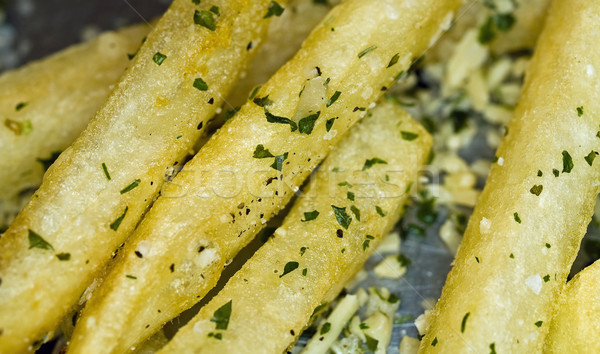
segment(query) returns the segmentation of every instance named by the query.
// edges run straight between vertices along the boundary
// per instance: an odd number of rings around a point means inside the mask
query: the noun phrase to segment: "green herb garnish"
[[[320,111],[316,113],[308,116],[301,119],[300,120],[298,124],[298,129],[300,133],[307,134],[311,134],[314,127],[314,125],[316,121],[319,117],[320,115]]]
[[[137,179],[132,182],[127,187],[123,188],[120,192],[120,194],[124,194],[132,190],[138,186],[141,181],[140,179]]]
[[[269,123],[285,124],[289,124],[292,132],[296,131],[298,128],[296,123],[288,118],[276,116],[265,110],[265,114],[266,118]]]
[[[121,216],[118,217],[114,222],[110,224],[110,228],[116,232],[126,215],[128,210],[128,206],[127,205],[124,211]]]
[[[315,220],[318,216],[320,213],[316,210],[314,210],[310,212],[304,212],[304,220],[301,220],[301,222],[305,222]],[[306,250],[305,246],[304,248],[303,246],[304,250]],[[302,253],[301,255],[304,253],[302,252],[300,253]]]
[[[369,159],[366,160],[362,169],[362,171],[364,171],[370,168],[374,165],[377,164],[387,164],[387,162],[386,161],[376,157],[375,158]]]
[[[103,161],[102,166],[102,168],[107,179],[108,180],[110,181],[111,179],[111,177],[108,170],[107,166]]]
[[[215,31],[216,29],[216,22],[212,13],[208,11],[204,10],[201,11],[195,10],[194,17],[193,17],[195,25],[196,24],[202,26],[210,30],[211,31]]]
[[[329,107],[340,97],[341,93],[340,91],[335,91],[335,92],[326,102],[326,107]]]
[[[332,205],[332,208],[334,212],[336,218],[338,222],[344,229],[348,229],[349,225],[351,224],[352,218],[347,214],[345,206],[344,208],[343,208]]]
[[[565,150],[562,152],[563,160],[563,168],[562,172],[565,173],[570,173],[572,170],[574,166],[572,158],[569,153]]]
[[[280,6],[277,2],[273,1],[272,0],[268,7],[268,11],[267,12],[263,18],[268,18],[274,16],[281,16],[284,10],[284,8]]]
[[[213,315],[209,321],[216,323],[216,329],[225,330],[227,329],[232,309],[232,299],[230,301],[223,305],[213,313]]]
[[[45,240],[38,234],[29,228],[28,230],[29,249],[36,248],[44,249],[49,250],[54,250],[53,246]]]
[[[167,57],[167,56],[159,52],[157,52],[153,57],[153,61],[158,65],[160,66],[164,61]]]
[[[253,154],[253,157],[256,158],[268,158],[275,157],[267,148],[266,150],[262,144],[258,144]]]
[[[71,254],[69,253],[59,253],[55,255],[61,261],[69,261],[71,257]]]
[[[368,53],[376,49],[378,47],[375,45],[373,45],[365,49],[358,54],[358,58],[361,58]]]
[[[193,83],[193,87],[201,91],[206,91],[208,90],[208,86],[206,82],[201,78],[196,78]]]
[[[299,267],[299,263],[294,261],[293,261],[286,263],[286,265],[284,266],[284,270],[282,274],[278,277],[280,278],[293,271]]]

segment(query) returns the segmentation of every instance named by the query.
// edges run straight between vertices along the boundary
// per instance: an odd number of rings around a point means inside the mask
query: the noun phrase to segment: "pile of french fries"
[[[438,304],[423,316],[420,342],[403,341],[399,351],[440,352],[594,352],[600,350],[600,287],[597,282],[598,262],[567,283],[567,278],[592,215],[599,190],[600,114],[600,3],[593,0],[482,1],[444,0],[346,0],[330,4],[309,0],[175,0],[153,27],[140,25],[107,34],[0,77],[0,108],[4,121],[0,133],[0,208],[15,209],[23,189],[37,188],[0,238],[0,353],[33,352],[57,335],[63,335],[66,353],[123,353],[137,350],[165,353],[280,353],[291,349],[301,336],[334,301],[400,219],[412,193],[418,190],[421,169],[429,162],[434,140],[428,131],[397,104],[382,97],[405,78],[424,54],[443,61],[445,45],[477,32],[460,29],[475,26],[468,10],[481,5],[499,13],[479,30],[479,42],[489,41],[491,51],[504,52],[536,45],[521,94],[481,196],[472,198],[475,206]],[[366,299],[359,293],[343,297],[327,318],[318,322],[315,334],[304,348],[305,353],[388,352],[397,304],[392,295],[384,296],[390,305],[359,325],[352,316]],[[282,223],[217,293],[211,294],[226,267],[277,217]],[[160,332],[164,325],[202,300],[201,310],[168,341]],[[366,347],[349,349],[334,346],[341,332],[354,325]],[[459,82],[461,73],[449,73],[449,82]],[[513,36],[493,37],[512,28]],[[107,60],[93,60],[100,51]],[[450,37],[442,37],[456,23]]]

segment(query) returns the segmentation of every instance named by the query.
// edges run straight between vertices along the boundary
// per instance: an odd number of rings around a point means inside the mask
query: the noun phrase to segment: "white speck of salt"
[[[525,279],[525,284],[538,296],[542,288],[543,283],[542,279],[539,274],[537,274],[529,277]]]
[[[586,72],[588,77],[590,77],[595,76],[596,72],[595,68],[592,64],[588,64],[586,68]]]
[[[499,166],[503,166],[504,160],[502,157],[499,157],[497,162]]]
[[[225,214],[223,214],[222,216],[221,214],[220,221],[221,223],[225,223],[229,221],[229,216]]]
[[[202,325],[202,321],[199,321],[195,323],[193,327],[193,332],[196,333],[201,333],[203,332]]]
[[[480,232],[484,234],[488,233],[490,231],[491,225],[491,221],[488,219],[484,217],[483,216],[480,222]]]

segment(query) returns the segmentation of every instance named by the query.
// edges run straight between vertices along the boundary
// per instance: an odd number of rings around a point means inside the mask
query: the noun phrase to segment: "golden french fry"
[[[521,100],[508,127],[508,132],[497,153],[498,160],[493,166],[482,195],[471,218],[441,297],[433,312],[433,319],[419,350],[423,352],[541,352],[555,307],[555,301],[566,279],[592,215],[600,179],[599,162],[593,160],[600,149],[600,140],[597,136],[600,120],[600,49],[597,45],[600,35],[595,19],[600,16],[600,2],[586,0],[555,0],[528,72]]]
[[[567,283],[560,296],[560,300],[556,306],[556,312],[551,322],[544,349],[544,353],[595,353],[600,352],[600,343],[597,338],[597,334],[600,333],[600,290],[598,280],[600,276],[600,261],[597,261],[581,271],[571,280]]]
[[[312,312],[322,304],[333,300],[345,284],[362,266],[378,245],[381,239],[397,222],[402,212],[408,189],[416,180],[418,170],[426,161],[432,141],[428,133],[404,111],[392,103],[384,101],[359,123],[325,160],[315,178],[307,186],[306,193],[298,199],[280,227],[271,239],[254,254],[226,285],[173,339],[162,351],[167,352],[196,352],[200,350],[208,352],[284,352],[311,322]],[[214,322],[218,309],[231,301],[231,308],[227,316],[227,327]]]
[[[71,350],[79,352],[101,347],[108,351],[125,349],[154,332],[167,321],[191,306],[216,284],[223,268],[262,228],[267,221],[284,207],[306,178],[347,130],[360,119],[400,72],[408,69],[413,59],[419,56],[448,25],[461,0],[411,2],[399,0],[376,2],[365,0],[349,0],[336,7],[312,33],[294,58],[280,69],[233,118],[211,138],[166,189],[131,237],[105,281],[88,303],[71,341]]]
[[[210,6],[186,0],[176,0],[158,23],[136,55],[130,68],[81,136],[58,159],[45,176],[42,185],[0,240],[0,320],[2,331],[0,338],[0,352],[30,351],[54,329],[111,257],[111,253],[124,241],[158,193],[166,177],[171,178],[174,171],[204,130],[207,121],[213,116],[255,50],[247,48],[249,42],[262,40],[270,18],[277,15],[280,9],[270,1],[214,1]]]
[[[123,73],[130,61],[127,54],[135,53],[150,28],[146,25],[138,25],[115,32],[108,32],[91,41],[70,47],[45,59],[27,65],[17,70],[7,72],[0,76],[0,116],[2,120],[0,130],[0,200],[8,200],[26,188],[39,186],[47,165],[51,164],[56,156],[70,145],[85,127],[109,94],[114,84]]]

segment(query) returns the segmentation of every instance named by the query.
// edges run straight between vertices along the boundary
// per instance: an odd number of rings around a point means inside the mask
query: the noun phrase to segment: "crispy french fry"
[[[0,199],[7,201],[25,188],[38,187],[45,171],[44,165],[52,163],[52,155],[60,153],[70,145],[85,127],[105,100],[116,82],[130,62],[127,55],[136,51],[149,30],[148,25],[138,25],[115,32],[108,32],[89,42],[73,46],[47,58],[27,65],[17,70],[7,72],[0,76],[0,115],[2,120],[0,130]]]
[[[362,116],[401,71],[407,70],[413,59],[419,56],[448,25],[461,0],[411,2],[400,0],[375,2],[364,0],[348,0],[335,8],[307,39],[298,54],[272,77],[246,105],[211,138],[166,189],[134,233],[105,281],[89,302],[75,331],[71,345],[72,351],[81,352],[95,348],[124,349],[154,332],[167,321],[191,306],[216,284],[223,268],[261,229],[267,220],[283,208],[305,179],[346,131]]]
[[[372,114],[359,123],[322,164],[316,177],[308,184],[305,195],[301,196],[272,238],[231,278],[223,290],[206,305],[194,319],[181,329],[163,351],[168,352],[196,352],[201,349],[207,352],[283,352],[301,333],[310,324],[313,311],[321,305],[334,299],[345,284],[358,271],[386,233],[394,226],[403,210],[402,205],[408,195],[407,191],[416,179],[418,170],[426,161],[432,141],[428,133],[405,112],[391,102],[383,102],[373,110]],[[231,300],[231,309],[227,330],[216,327],[212,319],[218,309]],[[376,158],[386,162],[364,170]],[[337,221],[346,217],[350,220],[347,229]],[[220,340],[214,339],[217,334],[221,336]]]
[[[186,0],[176,0],[150,34],[125,75],[81,136],[58,159],[46,174],[42,185],[0,240],[0,322],[3,333],[0,337],[0,352],[30,351],[51,332],[111,257],[111,253],[124,241],[160,190],[165,178],[171,176],[175,165],[180,163],[203,131],[207,121],[213,116],[255,50],[247,48],[247,43],[262,38],[270,18],[279,14],[270,1],[214,1],[210,6]]]
[[[600,291],[598,279],[600,279],[600,261],[597,261],[581,271],[571,280],[567,283],[560,296],[560,300],[556,307],[556,313],[552,319],[544,349],[544,353],[600,353],[600,342],[597,337],[600,332]]]
[[[522,97],[508,128],[508,132],[497,153],[498,161],[493,166],[482,195],[472,215],[440,300],[432,313],[434,317],[420,348],[421,352],[499,352],[541,352],[556,300],[574,260],[592,215],[600,180],[599,162],[594,160],[600,145],[597,135],[600,118],[600,48],[597,44],[600,36],[596,20],[600,15],[600,2],[586,0],[555,0],[552,6],[527,76]]]

